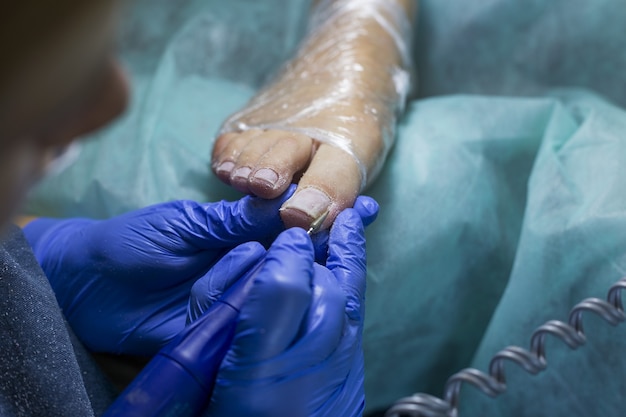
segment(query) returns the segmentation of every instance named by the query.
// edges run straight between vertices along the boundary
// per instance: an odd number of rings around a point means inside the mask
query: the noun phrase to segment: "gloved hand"
[[[263,416],[282,417],[337,417],[360,416],[364,408],[363,380],[364,374],[361,342],[364,313],[365,269],[365,243],[363,222],[368,223],[374,220],[379,206],[371,199],[360,197],[355,204],[355,209],[347,209],[338,216],[330,232],[326,267],[314,263],[314,248],[310,239],[302,229],[290,229],[280,235],[270,249],[248,297],[242,308],[233,344],[222,363],[206,415],[212,417]],[[211,272],[193,286],[189,312],[191,322],[209,307],[219,292],[227,288],[237,278],[233,275],[220,280]]]
[[[75,332],[87,347],[94,351],[143,355],[152,355],[176,335],[185,325],[186,313],[191,287],[201,277],[226,253],[238,244],[253,240],[270,241],[284,228],[278,214],[278,208],[293,191],[293,187],[279,199],[269,201],[248,197],[235,202],[201,204],[189,201],[178,201],[152,206],[107,220],[67,219],[38,219],[27,225],[24,232],[45,272],[68,321]],[[260,245],[247,245],[237,250],[237,267],[247,269],[266,252]],[[232,265],[221,264],[219,268],[231,268]],[[208,272],[220,275],[220,270],[213,270]]]

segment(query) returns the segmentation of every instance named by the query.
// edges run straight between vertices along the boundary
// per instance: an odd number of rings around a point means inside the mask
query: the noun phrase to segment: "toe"
[[[312,221],[321,216],[327,211],[329,213],[322,227],[327,228],[331,225],[337,215],[344,209],[352,206],[361,188],[361,175],[359,167],[354,158],[343,151],[330,145],[323,144],[319,147],[306,171],[300,181],[296,192],[281,208],[281,216],[286,227],[300,227],[308,229]]]
[[[307,136],[295,133],[282,131],[266,131],[268,142],[273,143],[258,159],[254,165],[248,184],[250,192],[264,198],[274,198],[282,194],[291,183],[295,175],[306,167],[311,160],[313,152],[313,141]]]
[[[258,129],[252,129],[244,132],[232,133],[227,133],[220,136],[216,141],[213,148],[212,163],[212,168],[215,174],[224,182],[230,185],[233,172],[237,169],[237,162],[242,152],[249,143],[253,142],[255,138],[264,132]]]
[[[213,169],[216,175],[223,181],[239,191],[254,194],[263,198],[271,199],[279,196],[286,190],[295,175],[305,168],[311,159],[313,152],[313,141],[307,136],[291,132],[272,130],[264,131],[252,130],[235,134],[231,133],[223,135],[216,141],[213,154]]]

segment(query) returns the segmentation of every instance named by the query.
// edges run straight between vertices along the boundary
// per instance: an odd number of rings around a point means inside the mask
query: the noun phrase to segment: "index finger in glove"
[[[345,328],[345,314],[346,298],[335,277],[324,267],[314,263],[314,275],[312,279],[312,288],[310,299],[300,305],[297,317],[287,331],[278,327],[279,322],[269,323],[275,333],[282,335],[280,343],[275,343],[276,336],[266,335],[265,327],[269,325],[259,326],[259,319],[253,314],[247,314],[241,318],[239,330],[244,327],[258,329],[258,340],[250,339],[244,342],[251,348],[245,359],[240,350],[226,359],[220,372],[223,379],[233,381],[285,381],[297,375],[302,376],[308,373],[324,375],[334,374],[341,365],[328,363],[328,359],[336,352],[341,343],[344,331],[350,331]],[[281,298],[287,299],[291,298],[288,292],[282,291]],[[264,351],[261,355],[253,353],[255,346]],[[273,308],[275,299],[271,301],[266,298],[264,301]],[[293,312],[283,309],[283,313],[290,317]],[[233,347],[242,343],[243,339],[233,342]],[[306,311],[301,316],[300,311]],[[250,308],[244,305],[243,309]],[[271,287],[266,288],[271,292]],[[252,362],[254,357],[257,362]]]
[[[238,246],[229,252],[221,259],[203,276],[193,284],[189,301],[187,313],[187,324],[194,321],[210,308],[210,306],[222,296],[225,291],[257,263],[265,253],[263,246],[257,242],[249,242]]]
[[[311,305],[297,341],[290,347],[289,352],[280,359],[274,361],[274,365],[279,365],[287,376],[290,371],[295,372],[294,367],[306,368],[318,365],[324,361],[337,349],[344,331],[346,298],[336,279],[328,269],[316,264],[313,282],[313,293]]]
[[[375,221],[379,211],[379,205],[373,198],[365,196],[359,196],[355,202],[353,208],[360,216],[364,226],[366,227]],[[329,230],[323,230],[313,235],[312,238],[315,248],[316,262],[325,265],[328,258]]]
[[[365,227],[369,226],[370,224],[374,222],[378,215],[379,210],[379,206],[377,202],[373,198],[366,196],[359,196],[356,200],[353,207],[358,213]]]
[[[282,353],[295,339],[311,302],[313,266],[313,248],[310,239],[302,229],[292,228],[280,234],[267,253],[266,260],[256,278],[247,300],[242,308],[235,338],[225,362],[234,363],[238,366],[257,363]]]
[[[350,319],[358,321],[362,320],[361,314],[366,284],[366,249],[363,223],[360,214],[354,209],[345,209],[337,218],[331,229],[329,239],[329,255],[326,266],[333,274],[338,281],[347,298],[346,310]]]

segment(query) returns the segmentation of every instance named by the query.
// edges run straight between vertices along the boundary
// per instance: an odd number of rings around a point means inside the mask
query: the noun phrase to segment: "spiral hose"
[[[466,368],[451,376],[445,384],[443,399],[427,394],[419,393],[400,399],[386,412],[385,417],[458,417],[458,413],[460,389],[464,383],[469,383],[491,397],[496,397],[506,391],[506,378],[504,365],[507,360],[520,366],[527,372],[534,375],[546,369],[546,336],[551,335],[561,340],[572,350],[584,345],[586,338],[583,327],[583,312],[593,312],[612,325],[617,325],[626,319],[622,302],[621,291],[626,288],[626,278],[622,278],[610,287],[606,301],[598,298],[588,298],[575,305],[570,312],[568,322],[550,320],[539,327],[533,332],[530,342],[530,350],[515,346],[509,346],[495,354],[490,361],[488,373],[472,368]]]

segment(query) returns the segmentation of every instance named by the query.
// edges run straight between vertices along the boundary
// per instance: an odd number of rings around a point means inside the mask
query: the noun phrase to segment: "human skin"
[[[97,129],[112,120],[124,110],[129,95],[126,80],[111,50],[116,28],[115,22],[121,6],[119,0],[100,0],[76,5],[77,11],[66,21],[41,34],[33,44],[22,44],[26,52],[19,55],[17,59],[9,61],[0,81],[1,100],[0,109],[0,224],[4,225],[12,218],[29,189],[45,172],[48,165],[75,139]],[[39,5],[37,1],[31,0],[27,6],[22,6],[20,18],[29,18],[23,11],[29,7],[35,11]],[[16,34],[2,32],[8,38],[0,40],[4,44],[10,41],[9,37]],[[7,14],[0,21],[13,17]]]
[[[358,195],[374,178],[384,152],[383,128],[381,118],[359,118],[362,122],[351,126],[348,137],[354,156],[332,144],[319,142],[304,134],[275,128],[245,130],[226,133],[217,138],[212,155],[212,167],[215,174],[224,182],[243,192],[254,194],[264,198],[276,198],[293,182],[299,182],[296,194],[281,207],[281,216],[286,225],[308,228],[311,222],[328,211],[323,227],[327,229],[340,211],[351,206]],[[329,106],[308,119],[309,123],[322,129],[336,122],[338,115],[344,119],[360,116],[370,103],[364,103],[363,88],[369,97],[384,96],[388,90],[393,88],[393,79],[387,68],[403,65],[395,40],[373,19],[359,20],[367,36],[350,37],[339,26],[313,35],[300,49],[287,68],[303,68],[311,61],[318,66],[305,69],[313,73],[319,69],[319,74],[333,64],[331,54],[320,54],[318,45],[330,42],[351,51],[354,58],[363,68],[351,97],[343,98],[340,106]],[[273,90],[280,94],[287,90],[293,101],[311,102],[332,94],[339,89],[345,77],[325,74],[317,76],[315,84],[308,78],[282,74],[263,94],[270,96]],[[412,19],[416,14],[417,0],[387,0],[401,8]],[[263,112],[276,113],[278,104],[270,100],[265,107],[259,105],[253,116],[263,119]],[[289,118],[289,110],[279,110]],[[282,99],[282,107],[287,108],[286,101]]]

